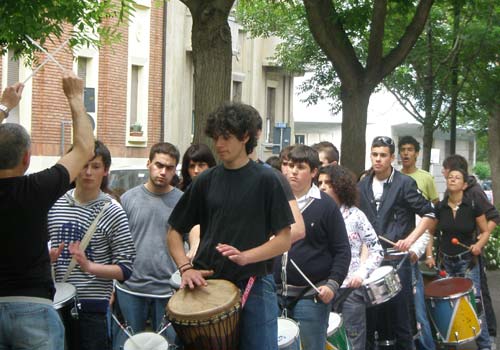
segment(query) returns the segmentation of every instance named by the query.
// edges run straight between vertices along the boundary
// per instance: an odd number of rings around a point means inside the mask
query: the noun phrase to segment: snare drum
[[[372,306],[384,303],[394,297],[400,292],[402,288],[398,274],[392,266],[381,266],[373,271],[371,275],[362,283],[367,297],[368,306]]]
[[[78,316],[76,289],[72,284],[66,283],[60,283],[55,283],[56,292],[54,297],[53,306],[57,311],[65,327],[65,347],[70,349],[79,347],[79,340],[78,329],[75,324],[75,320]]]
[[[179,289],[181,284],[181,275],[179,270],[177,270],[173,275],[172,273],[171,280],[170,278],[171,283],[174,288]]]
[[[473,340],[479,336],[481,330],[479,320],[476,311],[475,297],[473,291],[473,283],[470,279],[458,277],[452,277],[434,281],[428,284],[425,288],[425,295],[427,307],[437,341],[444,344],[451,344],[453,345],[465,343]]]
[[[169,346],[168,341],[162,336],[156,333],[148,332],[143,332],[134,335],[125,342],[123,350],[168,350]]]
[[[177,334],[183,342],[185,350],[233,350],[238,349],[239,334],[240,300],[240,290],[231,282],[224,280],[207,280],[208,285],[204,287],[198,287],[192,290],[185,288],[178,291],[172,296],[166,307],[166,313]]]
[[[337,313],[331,312],[329,316],[329,320],[327,334],[327,339],[326,350],[351,350],[351,345],[346,333],[341,316]]]
[[[294,320],[288,318],[278,317],[278,348],[284,350],[298,350],[301,348],[300,343],[300,333],[299,328],[297,324]]]

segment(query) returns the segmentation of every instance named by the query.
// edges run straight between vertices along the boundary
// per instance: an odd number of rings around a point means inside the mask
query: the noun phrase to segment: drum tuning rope
[[[111,313],[112,317],[119,327],[128,337],[131,343],[138,349],[142,348],[141,347],[141,346],[136,343],[132,337],[132,335],[120,322],[113,313]]]

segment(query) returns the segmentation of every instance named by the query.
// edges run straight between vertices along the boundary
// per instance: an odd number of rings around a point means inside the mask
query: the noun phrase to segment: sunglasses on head
[[[375,137],[372,143],[379,142],[388,146],[394,146],[394,142],[392,139],[392,138],[385,136],[379,136]]]

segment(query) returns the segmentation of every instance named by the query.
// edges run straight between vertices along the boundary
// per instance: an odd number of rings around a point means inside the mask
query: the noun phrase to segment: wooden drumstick
[[[392,241],[380,235],[378,235],[378,238],[394,246],[397,244]]]
[[[451,243],[454,245],[459,245],[469,250],[471,249],[471,246],[461,243],[458,239],[454,237],[454,238],[451,239]]]
[[[319,295],[320,293],[319,289],[306,277],[306,276],[296,264],[293,260],[294,259],[290,259],[290,261],[292,264],[297,270],[301,275],[309,284]]]

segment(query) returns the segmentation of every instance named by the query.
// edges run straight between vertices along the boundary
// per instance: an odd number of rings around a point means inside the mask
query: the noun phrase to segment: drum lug
[[[455,332],[454,335],[457,343],[459,343],[459,333],[457,332]]]
[[[476,329],[476,327],[472,327],[472,329],[474,336],[478,336]]]

